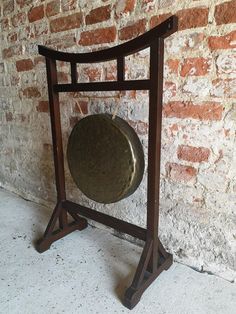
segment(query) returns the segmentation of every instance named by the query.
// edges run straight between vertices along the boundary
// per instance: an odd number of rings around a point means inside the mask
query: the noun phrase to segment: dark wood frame
[[[87,221],[84,217],[91,219],[137,238],[146,241],[143,250],[132,284],[125,292],[124,305],[131,309],[138,303],[144,291],[157,277],[163,270],[167,270],[171,265],[173,261],[172,255],[166,252],[158,237],[159,205],[160,162],[161,142],[162,101],[163,85],[163,69],[164,39],[177,30],[177,16],[172,16],[164,22],[142,35],[130,41],[112,48],[89,53],[69,53],[56,51],[39,45],[39,54],[45,56],[46,62],[52,136],[57,194],[57,203],[43,237],[37,244],[37,251],[42,252],[47,250],[53,242],[76,230],[82,230],[87,227]],[[115,90],[149,90],[149,96],[148,172],[147,189],[147,228],[145,229],[72,202],[66,199],[64,165],[59,100],[59,92],[89,91],[113,91]],[[117,59],[117,81],[104,82],[77,83],[77,63],[90,63],[101,62]],[[124,80],[124,57],[131,54],[150,47],[150,78],[145,80]],[[71,66],[71,84],[58,84],[57,75],[56,60],[69,62]],[[74,221],[68,224],[68,214],[73,217]],[[54,231],[55,224],[59,219],[59,229]]]

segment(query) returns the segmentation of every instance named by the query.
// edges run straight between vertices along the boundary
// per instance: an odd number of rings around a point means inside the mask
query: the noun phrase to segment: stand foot
[[[138,296],[138,290],[133,289],[135,288],[129,287],[126,291],[125,293],[124,302],[123,301],[124,306],[131,310],[132,309],[135,307],[140,300],[140,296]]]
[[[138,287],[135,287],[133,283],[132,283],[130,287],[126,290],[124,298],[124,303],[123,301],[124,306],[131,310],[132,309],[137,305],[140,300],[142,295],[152,282],[160,275],[163,270],[165,270],[169,269],[173,262],[173,257],[172,255],[167,253],[167,256],[164,261],[160,264],[155,273],[151,273],[147,271],[145,273],[142,281]]]
[[[47,241],[47,239],[45,238],[41,238],[43,239],[38,240],[35,247],[36,247],[37,252],[42,253],[46,251],[50,248],[51,244],[51,241]]]
[[[80,231],[86,228],[88,224],[86,219],[80,217],[79,219],[69,224],[64,228],[63,229],[59,229],[51,233],[50,235],[46,236],[45,236],[37,242],[36,246],[36,250],[40,253],[42,253],[48,250],[53,242],[54,242],[62,238],[67,235],[76,230],[80,230]]]
[[[171,254],[167,254],[169,255],[166,261],[165,260],[165,265],[164,270],[166,271],[172,266],[173,262],[173,255]]]

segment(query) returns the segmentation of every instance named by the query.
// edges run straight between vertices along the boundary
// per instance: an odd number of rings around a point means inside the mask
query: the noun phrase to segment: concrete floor
[[[15,195],[0,189],[0,214],[1,218],[0,239],[0,314],[30,314],[93,313],[111,314],[115,313],[184,314],[236,314],[236,285],[214,276],[196,272],[190,268],[176,263],[166,272],[162,273],[158,280],[154,282],[144,294],[140,302],[131,312],[122,305],[120,300],[125,289],[131,281],[134,271],[140,256],[141,249],[130,243],[110,235],[108,232],[90,227],[81,232],[75,232],[54,244],[49,251],[42,254],[37,253],[32,243],[42,234],[51,213],[46,208],[20,198]]]

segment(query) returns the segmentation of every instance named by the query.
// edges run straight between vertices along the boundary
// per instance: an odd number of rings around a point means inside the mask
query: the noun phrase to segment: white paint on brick
[[[211,82],[208,78],[202,77],[204,78],[196,78],[188,77],[183,85],[183,92],[184,92],[193,97],[202,98],[203,98],[209,95],[211,87]]]

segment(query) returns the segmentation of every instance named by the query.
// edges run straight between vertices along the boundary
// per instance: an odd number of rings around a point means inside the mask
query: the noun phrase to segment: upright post
[[[151,238],[153,241],[153,249],[148,267],[149,272],[155,272],[158,266],[158,234],[159,212],[160,178],[161,145],[162,114],[162,101],[163,79],[163,63],[164,41],[162,38],[158,38],[150,45],[150,75],[151,87],[149,93],[149,128],[148,151],[148,166],[147,199],[147,238]]]
[[[55,176],[56,181],[57,197],[58,207],[60,203],[66,199],[65,184],[64,165],[63,148],[61,126],[60,115],[59,96],[58,92],[54,92],[53,86],[58,83],[57,76],[56,60],[46,58],[47,77],[48,83],[48,91],[50,112],[51,124],[53,147],[54,158]],[[59,219],[59,223],[61,230],[67,225],[67,212],[62,208],[60,208]]]

